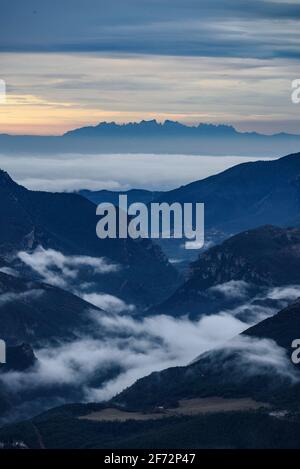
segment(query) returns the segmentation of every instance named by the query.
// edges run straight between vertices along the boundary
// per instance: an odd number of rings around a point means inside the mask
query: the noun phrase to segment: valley
[[[191,428],[200,421],[232,421],[232,443],[238,434],[238,427],[243,419],[283,426],[298,418],[299,370],[291,361],[291,343],[296,338],[299,323],[300,271],[300,232],[298,226],[298,188],[292,181],[297,179],[299,155],[292,155],[273,162],[246,163],[203,181],[178,189],[178,193],[131,193],[132,204],[138,199],[172,202],[203,199],[209,208],[206,212],[209,232],[222,233],[225,239],[216,236],[211,245],[202,250],[186,271],[178,271],[175,263],[170,263],[162,248],[149,240],[99,240],[96,235],[96,202],[108,196],[113,203],[118,197],[109,193],[57,194],[30,191],[18,185],[5,173],[0,173],[0,217],[7,225],[0,235],[0,310],[2,321],[1,337],[8,343],[9,364],[0,370],[1,439],[14,435],[30,447],[42,441],[45,446],[71,447],[77,426],[90,432],[83,445],[110,445],[110,431],[124,425],[131,429],[129,439],[120,439],[120,445],[141,444],[137,434],[145,428],[149,444],[164,427],[176,432],[177,442],[183,442],[176,431],[183,426]],[[228,201],[231,197],[240,201],[227,212],[210,211],[221,193]],[[278,187],[284,196],[276,211],[270,213],[268,200],[276,200]],[[53,440],[48,429],[57,427],[66,442]],[[258,176],[263,170],[271,181],[266,185]],[[33,420],[39,440],[31,432],[28,418]],[[213,442],[223,445],[221,433]],[[277,222],[284,210],[285,217],[279,227]],[[238,182],[247,176],[248,185]],[[103,430],[103,439],[99,439],[99,427]],[[252,227],[255,221],[267,223]],[[293,220],[293,227],[287,227],[288,220]],[[176,252],[167,246],[168,255]],[[246,198],[250,208],[245,212]],[[77,225],[80,217],[86,222]],[[243,197],[236,196],[242,190]]]

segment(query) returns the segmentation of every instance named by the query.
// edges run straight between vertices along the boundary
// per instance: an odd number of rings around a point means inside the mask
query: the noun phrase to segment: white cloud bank
[[[155,190],[163,190],[172,189],[184,184],[218,173],[237,164],[249,161],[266,160],[271,158],[263,158],[232,156],[206,156],[184,155],[134,154],[101,154],[97,155],[87,154],[66,154],[35,156],[11,155],[7,156],[2,154],[0,158],[0,168],[5,170],[19,183],[30,189],[52,191],[72,191],[82,189],[98,190],[102,189],[119,190],[126,190],[134,187]]]
[[[135,309],[134,305],[129,305],[119,298],[104,292],[99,292],[97,286],[97,275],[113,274],[119,271],[121,266],[112,262],[106,258],[98,258],[87,256],[67,256],[58,251],[51,249],[45,249],[40,246],[32,252],[20,251],[17,256],[26,266],[33,270],[40,280],[48,284],[58,287],[66,289],[81,297],[86,301],[108,312],[117,313],[126,312],[133,312]],[[84,281],[79,278],[84,269],[88,269],[84,276]]]
[[[111,263],[106,259],[87,256],[66,256],[60,252],[52,249],[45,249],[40,246],[36,250],[30,253],[23,251],[18,253],[19,259],[37,273],[39,274],[43,281],[52,285],[62,287],[66,287],[69,280],[73,280],[77,278],[82,267],[87,267],[91,268],[94,274],[105,274],[117,271],[119,267],[115,264]]]
[[[193,322],[185,318],[176,319],[169,316],[161,316],[151,317],[140,320],[128,316],[108,315],[94,311],[90,312],[94,325],[95,337],[83,337],[71,343],[63,343],[59,346],[41,349],[36,351],[39,362],[31,372],[27,373],[12,372],[1,378],[13,392],[19,392],[24,389],[33,389],[40,386],[57,386],[63,384],[81,387],[84,401],[95,400],[100,401],[109,399],[124,388],[134,383],[137,379],[154,371],[177,365],[184,365],[188,363],[199,353],[219,345],[246,328],[247,324],[225,313],[205,317],[198,321]],[[116,376],[100,386],[94,386],[90,383],[98,370],[104,371],[109,369],[121,369]],[[97,330],[102,337],[97,338]]]
[[[120,313],[126,311],[131,311],[131,312],[135,311],[135,306],[126,304],[124,301],[117,297],[109,294],[89,293],[81,295],[84,300],[106,311],[114,313]]]
[[[89,302],[108,311],[108,313],[97,311],[91,308],[87,312],[91,319],[93,333],[88,336],[81,336],[73,342],[62,343],[53,347],[46,346],[35,351],[39,361],[32,370],[24,373],[10,372],[0,377],[1,382],[13,393],[42,389],[46,386],[53,398],[60,403],[69,401],[70,397],[63,388],[67,386],[81,396],[76,400],[89,401],[103,401],[109,399],[145,375],[173,366],[186,365],[204,352],[215,348],[240,349],[241,369],[246,368],[250,374],[259,368],[293,378],[284,353],[276,344],[265,341],[253,342],[242,336],[229,345],[227,341],[236,336],[253,324],[276,313],[278,305],[283,306],[300,296],[300,286],[294,285],[269,289],[264,295],[249,299],[248,290],[252,287],[244,282],[232,281],[212,288],[211,294],[220,293],[226,298],[240,300],[240,306],[234,309],[207,316],[203,316],[198,320],[190,320],[184,316],[178,318],[162,315],[139,318],[136,311],[134,316],[129,315],[134,309],[134,305],[127,305],[120,299],[104,293],[98,293],[92,283],[91,290],[86,290],[84,284],[78,293],[79,284],[76,280],[82,268],[90,268],[93,275],[116,272],[119,267],[102,258],[98,259],[84,256],[65,256],[56,251],[39,248],[32,253],[19,252],[19,258],[45,281],[49,283],[69,286],[75,280],[76,292]],[[260,301],[268,297],[273,299],[277,305],[265,305]],[[94,379],[100,375],[104,375],[104,381]],[[2,301],[9,301],[10,297],[3,297]],[[48,405],[44,402],[41,411]]]
[[[236,336],[248,327],[247,323],[241,321],[229,314],[223,313],[204,317],[198,321],[191,321],[184,317],[176,319],[166,315],[137,319],[128,316],[108,315],[94,311],[89,312],[94,322],[95,337],[82,337],[71,343],[64,343],[53,348],[46,348],[35,351],[39,361],[33,370],[27,373],[11,372],[0,378],[7,388],[14,393],[46,387],[50,389],[57,388],[55,399],[69,401],[59,389],[62,385],[72,387],[81,393],[81,400],[86,402],[91,401],[101,402],[109,399],[142,377],[154,371],[159,371],[169,367],[185,365],[191,362],[198,355],[210,349],[222,350],[222,355],[238,352],[237,368],[235,372],[238,377],[254,375],[259,372],[268,373],[290,379],[292,383],[298,379],[287,359],[286,352],[270,340]],[[95,375],[111,372],[112,376],[101,383],[95,384]],[[216,362],[216,366],[226,366],[226,361]],[[102,334],[97,339],[97,331]]]

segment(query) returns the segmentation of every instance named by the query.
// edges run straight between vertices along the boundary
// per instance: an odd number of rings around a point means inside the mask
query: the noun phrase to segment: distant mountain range
[[[55,153],[60,152],[73,153],[153,153],[222,155],[275,156],[279,154],[290,153],[299,151],[300,141],[300,135],[281,133],[269,136],[253,132],[239,132],[233,127],[229,125],[200,124],[196,126],[188,126],[175,121],[167,120],[163,123],[159,123],[155,120],[146,121],[144,120],[138,123],[121,124],[102,122],[98,125],[80,128],[68,132],[61,136],[34,136],[30,135],[18,136],[0,134],[0,146],[1,152],[24,153]]]
[[[138,123],[132,123],[118,124],[114,122],[109,123],[105,122],[100,123],[94,126],[89,126],[73,130],[63,134],[68,137],[106,136],[109,135],[119,136],[123,135],[127,136],[130,135],[135,136],[144,135],[169,135],[173,136],[182,135],[188,136],[197,135],[207,136],[210,135],[214,136],[217,132],[221,136],[228,136],[237,135],[238,133],[233,126],[227,125],[200,124],[197,126],[188,126],[176,121],[167,120],[163,123],[159,123],[154,119],[149,121],[143,120]]]

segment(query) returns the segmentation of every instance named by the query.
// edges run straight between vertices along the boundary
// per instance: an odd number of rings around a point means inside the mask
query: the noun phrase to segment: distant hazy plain
[[[139,154],[101,154],[97,155],[83,154],[69,154],[32,156],[24,155],[13,156],[0,154],[0,168],[7,171],[14,180],[28,188],[35,190],[58,191],[72,191],[82,189],[98,190],[102,189],[117,190],[124,190],[132,188],[145,188],[153,190],[168,190],[193,181],[198,180],[217,173],[237,164],[252,161],[273,159],[268,157],[214,156]]]

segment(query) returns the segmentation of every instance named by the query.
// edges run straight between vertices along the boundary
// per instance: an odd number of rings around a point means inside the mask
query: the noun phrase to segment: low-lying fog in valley
[[[18,155],[0,155],[0,168],[5,169],[15,181],[29,189],[35,190],[58,191],[73,191],[82,189],[99,190],[103,189],[112,190],[126,190],[132,188],[139,188],[155,190],[168,190],[220,172],[237,164],[249,161],[266,160],[272,159],[267,157],[215,156],[176,155],[140,154],[102,154],[98,155],[80,154],[50,155],[44,154],[40,156]],[[80,178],[73,177],[80,174]]]
[[[259,366],[276,367],[276,371],[285,375],[290,373],[286,357],[282,350],[271,341],[265,340],[257,340],[241,337],[232,344],[225,343],[252,325],[272,315],[300,296],[300,286],[295,285],[268,289],[264,294],[275,302],[273,307],[263,304],[259,295],[253,298],[248,298],[249,285],[243,281],[232,281],[212,287],[210,291],[212,295],[221,293],[225,298],[238,299],[241,305],[231,310],[221,310],[217,314],[205,315],[205,311],[198,311],[202,316],[196,320],[190,320],[184,310],[179,318],[164,315],[154,315],[143,317],[140,311],[133,304],[127,304],[121,299],[97,290],[91,291],[91,283],[86,294],[87,285],[77,282],[82,268],[89,266],[92,274],[117,271],[121,267],[111,263],[106,259],[99,259],[83,256],[66,256],[54,250],[39,248],[31,253],[19,252],[18,258],[39,280],[71,291],[91,303],[85,311],[91,322],[93,332],[89,335],[77,331],[77,339],[53,345],[49,342],[35,351],[38,361],[31,371],[21,372],[9,372],[1,376],[1,383],[12,393],[31,393],[34,398],[16,408],[13,418],[38,412],[52,406],[76,400],[101,402],[109,399],[140,378],[152,372],[174,366],[187,365],[203,352],[213,348],[224,347],[231,351],[234,346],[245,352],[243,356],[247,366],[241,362],[241,369],[251,373],[251,363],[255,369]],[[0,294],[0,309],[3,304],[16,299],[14,295]],[[32,291],[26,294],[43,294],[43,292]],[[11,269],[9,273],[17,276],[18,272]],[[106,312],[93,309],[93,304]],[[251,354],[246,353],[251,346]]]

